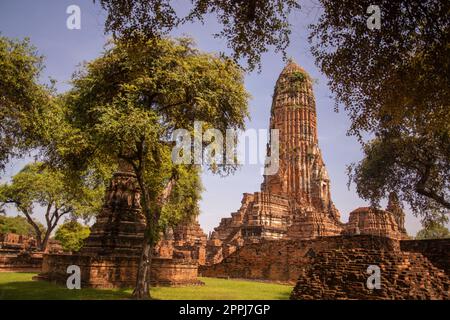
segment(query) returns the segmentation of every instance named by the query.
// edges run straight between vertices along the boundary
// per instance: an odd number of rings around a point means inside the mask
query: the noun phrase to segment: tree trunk
[[[42,238],[40,230],[38,234],[38,232],[36,232],[36,248],[40,251],[41,251],[42,245]]]
[[[133,292],[133,297],[136,299],[151,299],[150,286],[150,274],[153,251],[158,239],[158,226],[161,209],[164,204],[167,200],[172,190],[174,183],[174,179],[172,178],[160,196],[154,198],[155,194],[151,197],[145,183],[144,175],[146,164],[147,147],[144,139],[143,138],[139,144],[137,145],[139,165],[137,165],[128,159],[124,158],[133,168],[136,175],[137,181],[141,190],[141,206],[145,216],[146,224],[141,256],[139,262],[136,282],[136,286]]]
[[[150,289],[150,284],[149,286],[150,281],[149,276],[151,266],[152,252],[153,249],[150,243],[148,235],[148,230],[146,230],[144,237],[143,246],[141,256],[139,261],[138,270],[135,288],[133,292],[133,298],[140,300],[145,300],[151,298]]]
[[[40,251],[45,252],[46,252],[49,238],[50,238],[50,235],[53,230],[53,227],[52,229],[48,228],[45,235],[43,240],[41,241],[40,250]]]
[[[158,240],[158,227],[159,219],[162,207],[167,201],[170,194],[175,183],[175,179],[171,179],[159,197],[155,200],[156,204],[153,209],[156,212],[152,212],[150,205],[150,197],[147,190],[144,188],[144,184],[142,183],[141,191],[143,195],[142,198],[146,220],[146,229],[145,231],[142,252],[139,263],[135,291],[134,289],[133,296],[136,299],[151,299],[150,286],[150,278],[153,253],[154,248]]]
[[[141,300],[151,299],[150,289],[149,272],[150,269],[154,242],[152,239],[154,236],[152,232],[154,220],[152,217],[150,203],[150,197],[143,178],[144,166],[142,165],[139,167],[134,167],[138,183],[141,190],[141,205],[146,221],[146,227],[144,232],[144,236],[141,255],[139,261],[136,284],[133,294],[133,298]],[[145,163],[141,160],[141,164]]]
[[[42,248],[42,243],[43,245],[42,236],[42,232],[39,227],[33,220],[30,213],[25,209],[21,209],[22,212],[25,216],[28,222],[33,228],[35,232],[36,240],[36,246],[40,251]]]

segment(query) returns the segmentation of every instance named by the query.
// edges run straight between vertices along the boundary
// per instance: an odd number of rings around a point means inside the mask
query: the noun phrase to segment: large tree
[[[247,111],[248,95],[244,88],[242,70],[232,61],[222,56],[202,53],[195,49],[190,39],[178,39],[156,38],[134,37],[116,41],[107,48],[103,56],[89,63],[73,77],[73,88],[62,99],[62,104],[66,105],[66,122],[71,126],[66,130],[69,137],[76,135],[77,139],[62,139],[55,151],[65,164],[76,166],[96,162],[127,165],[135,172],[142,194],[141,203],[147,223],[134,296],[142,300],[149,297],[148,271],[151,266],[152,252],[161,230],[161,225],[173,223],[182,219],[188,214],[197,214],[200,188],[199,167],[193,164],[175,164],[172,160],[173,141],[172,136],[175,129],[184,129],[192,133],[195,121],[203,121],[204,128],[213,127],[223,132],[230,128],[243,128]],[[223,167],[211,166],[212,169],[227,172],[234,167]]]
[[[313,25],[310,39],[317,64],[328,78],[330,87],[337,99],[336,107],[343,105],[351,120],[349,134],[357,136],[364,148],[364,159],[350,167],[350,178],[356,183],[358,195],[376,205],[392,191],[396,191],[401,199],[406,201],[417,215],[426,216],[437,210],[442,214],[450,212],[450,104],[450,19],[450,2],[441,0],[411,1],[395,1],[383,0],[375,3],[371,1],[321,0],[323,11],[318,22]],[[371,4],[378,5],[381,13],[381,29],[369,29],[366,22],[374,11],[367,12]]]
[[[31,45],[27,39],[21,41],[9,39],[0,35],[0,156],[0,170],[4,169],[5,164],[13,158],[22,156],[34,148],[39,145],[39,138],[42,127],[42,115],[44,111],[49,104],[51,99],[51,88],[38,83],[39,78],[42,67],[42,57],[38,55],[36,49]]]
[[[375,205],[392,191],[399,191],[400,198],[408,203],[416,214],[429,215],[432,210],[449,211],[450,203],[448,191],[450,167],[448,154],[450,149],[449,128],[450,119],[449,96],[449,25],[450,3],[445,0],[382,1],[320,0],[320,19],[311,26],[312,51],[320,68],[329,79],[330,88],[335,93],[337,106],[344,105],[352,121],[349,134],[357,136],[364,146],[365,160],[350,167],[350,177],[357,185],[357,191],[362,198],[370,200]],[[131,36],[136,32],[144,34],[148,37],[157,37],[168,32],[183,23],[204,19],[207,14],[215,16],[222,28],[217,36],[225,38],[236,59],[246,58],[250,69],[260,65],[260,56],[271,45],[282,51],[289,45],[290,27],[288,16],[291,11],[300,7],[298,0],[288,1],[262,0],[247,1],[215,0],[192,0],[188,10],[179,10],[171,0],[132,0],[128,1],[100,0],[100,4],[107,12],[106,31],[118,36]],[[381,11],[381,30],[368,28],[367,22],[374,11],[370,9],[375,3]],[[382,153],[389,158],[383,158],[378,151],[380,143],[392,151],[395,146],[395,154]],[[372,142],[363,141],[367,134],[378,139]],[[184,16],[179,16],[182,11],[189,12]]]
[[[26,218],[18,215],[16,216],[0,216],[0,234],[13,233],[15,234],[28,236],[30,237],[35,236],[35,231],[33,227],[29,223]],[[36,220],[35,222],[41,230],[45,230],[43,225]]]
[[[63,171],[54,169],[42,163],[33,163],[27,165],[18,173],[12,177],[11,183],[6,183],[0,184],[0,204],[13,204],[19,212],[24,215],[27,221],[33,228],[39,250],[45,251],[51,235],[61,218],[68,215],[84,217],[85,218],[98,212],[100,209],[104,188],[95,184],[83,183],[79,179],[75,180],[69,178]],[[41,207],[43,208],[45,223],[45,229],[41,228],[41,226],[35,219],[37,212]]]
[[[423,228],[416,233],[416,239],[437,239],[450,238],[450,232],[446,226],[449,220],[447,216],[443,216],[438,213],[435,213],[435,217],[431,219],[426,219],[422,221]]]
[[[197,21],[204,22],[205,16],[210,15],[215,16],[222,29],[213,36],[225,39],[236,60],[243,58],[250,69],[260,66],[261,55],[268,51],[268,47],[274,47],[276,51],[280,51],[284,53],[290,42],[290,36],[291,30],[288,18],[291,11],[300,8],[297,0],[191,0],[190,7],[187,0],[182,4],[190,8],[182,10],[176,6],[177,1],[169,0],[97,0],[107,12],[105,30],[118,37],[131,36],[136,33],[145,34],[148,38],[158,37],[167,33],[181,24]]]

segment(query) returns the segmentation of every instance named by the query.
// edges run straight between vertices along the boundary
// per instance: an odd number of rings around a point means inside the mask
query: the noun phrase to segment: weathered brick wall
[[[353,249],[344,248],[342,249],[325,250],[318,253],[304,269],[291,295],[291,299],[299,300],[320,299],[397,299],[449,299],[449,278],[443,270],[437,268],[425,257],[421,253],[394,251],[383,249],[379,250]],[[369,265],[377,265],[380,269],[380,289],[368,289],[367,280],[370,275],[366,272]]]
[[[152,261],[151,274],[152,284],[160,286],[173,286],[196,285],[203,285],[203,283],[198,280],[198,265],[190,260],[164,259],[156,259]]]
[[[43,258],[42,257],[43,252],[37,251],[36,244],[36,240],[32,237],[10,233],[3,234],[0,234],[0,271],[10,271],[33,272],[37,272],[41,270],[42,262]],[[50,239],[47,246],[47,250],[53,252],[62,250],[60,243],[54,239]]]
[[[202,276],[258,279],[298,283],[292,295],[292,299],[449,299],[449,279],[448,275],[449,261],[449,249],[450,240],[401,241],[383,237],[363,235],[339,236],[298,241],[290,240],[264,241],[259,244],[249,244],[235,252],[218,264],[200,267],[199,271]],[[370,291],[366,286],[368,265],[376,265],[380,267],[382,279],[382,289]]]
[[[280,281],[295,281],[298,277],[299,272],[297,266],[304,263],[304,257],[308,248],[302,243],[296,243],[292,241],[281,240],[276,242],[267,240],[259,244],[253,244],[247,245],[229,256],[220,263],[210,266],[201,266],[199,272],[201,276],[218,277],[244,278],[249,279],[264,279]],[[289,252],[295,252],[291,256]]]
[[[0,271],[11,271],[32,272],[41,271],[42,261],[42,254],[36,253],[32,253],[24,252],[17,254],[0,254]]]
[[[0,234],[0,255],[4,249],[15,250],[18,252],[24,250],[35,250],[36,242],[34,238],[22,235],[11,233],[7,233],[3,234]]]
[[[136,279],[136,267],[138,262],[138,258],[126,257],[105,258],[99,256],[60,254],[49,254],[44,256],[42,267],[42,271],[37,278],[39,280],[45,280],[65,285],[68,277],[67,268],[71,265],[80,266],[82,287],[106,288],[119,287],[131,287],[133,284],[132,278]]]
[[[69,274],[67,274],[67,267],[71,265],[76,265],[80,267],[82,287],[105,288],[127,288],[134,287],[137,275],[137,269],[139,258],[130,256],[104,256],[57,254],[44,255],[41,274],[36,279],[59,283],[65,285]],[[198,273],[197,264],[192,261],[186,261],[174,259],[153,258],[152,263],[151,274],[152,284],[164,286],[193,285],[203,284],[197,278]]]
[[[405,240],[400,242],[400,247],[402,251],[409,252],[414,252],[419,253],[426,257],[433,265],[440,269],[444,270],[448,277],[450,274],[450,239],[434,239],[432,240]]]
[[[274,280],[295,283],[297,280],[303,267],[309,263],[309,259],[314,256],[319,252],[326,249],[351,248],[357,248],[373,249],[386,248],[390,250],[399,250],[399,242],[388,238],[364,235],[357,236],[341,236],[325,237],[309,240],[264,240],[260,243],[246,245],[226,258],[221,263],[210,266],[200,266],[199,273],[203,276]]]

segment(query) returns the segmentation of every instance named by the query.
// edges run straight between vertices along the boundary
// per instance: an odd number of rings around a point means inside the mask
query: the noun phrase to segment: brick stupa
[[[73,254],[50,254],[44,255],[41,274],[36,279],[65,283],[67,276],[67,267],[71,265],[80,266],[82,286],[106,288],[117,287],[133,287],[136,280],[138,264],[142,248],[145,225],[145,218],[142,213],[140,198],[141,193],[135,175],[128,166],[121,164],[118,171],[114,174],[109,186],[106,191],[102,211],[97,217],[90,234],[80,252]],[[163,238],[155,249],[150,278],[153,285],[175,286],[182,285],[199,285],[204,284],[197,279],[198,263],[204,263],[204,250],[206,238],[196,221],[188,221],[186,225],[177,227],[174,235],[176,242]]]
[[[140,189],[134,174],[126,165],[122,163],[118,171],[114,174],[106,193],[102,210],[96,218],[96,223],[92,226],[90,235],[85,241],[80,253],[85,254],[92,254],[102,256],[114,255],[117,256],[139,256],[141,251],[145,226],[145,218],[142,212],[140,201]]]

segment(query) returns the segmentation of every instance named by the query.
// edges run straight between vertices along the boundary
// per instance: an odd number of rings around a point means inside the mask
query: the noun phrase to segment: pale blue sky
[[[20,38],[29,37],[40,53],[45,56],[45,68],[41,81],[48,81],[49,77],[57,79],[57,89],[62,92],[70,87],[68,81],[79,63],[99,57],[107,38],[103,33],[104,12],[90,0],[1,0],[0,5],[0,31],[4,36]],[[314,64],[307,41],[307,25],[317,17],[318,13],[314,6],[305,1],[302,11],[292,14],[293,29],[290,46],[287,51],[289,57],[293,57],[316,81],[314,88],[318,119],[319,142],[330,177],[332,197],[341,214],[341,220],[347,222],[349,211],[368,204],[358,198],[353,186],[349,191],[347,185],[346,165],[361,158],[361,149],[355,138],[346,136],[346,132],[349,122],[345,112],[335,113],[333,109],[333,103],[326,79]],[[259,165],[248,165],[243,167],[232,176],[225,178],[204,174],[203,181],[205,188],[201,205],[200,223],[206,232],[211,231],[219,222],[222,217],[227,217],[239,208],[243,192],[258,192],[262,179]],[[281,54],[276,54],[271,50],[263,56],[261,73],[254,72],[246,76],[245,85],[253,98],[250,103],[251,120],[247,121],[247,128],[268,129],[269,115],[274,84],[284,65]],[[194,38],[199,48],[205,51],[220,51],[229,52],[223,39],[216,39],[211,35],[219,29],[214,19],[208,18],[205,25],[197,24],[187,25],[173,32],[173,36],[188,35]],[[78,5],[81,9],[81,30],[67,30],[66,25],[66,8],[70,5]],[[408,211],[406,218],[406,228],[413,236],[420,227],[419,220]],[[20,169],[27,160],[19,160],[8,165],[6,178]],[[183,4],[190,4],[188,0],[178,0],[179,6],[183,10]]]

